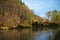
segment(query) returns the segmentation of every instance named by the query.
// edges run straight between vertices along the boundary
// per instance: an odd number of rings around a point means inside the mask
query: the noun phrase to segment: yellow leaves
[[[15,0],[15,1],[14,0],[8,0],[6,3],[5,2],[3,6],[4,8],[2,8],[4,10],[4,15],[3,15],[5,20],[3,21],[4,22],[4,26],[6,25],[6,26],[9,26],[10,27],[11,26],[12,27],[12,26],[15,27],[16,25],[20,24],[24,26],[31,26],[32,23],[32,20],[33,20],[33,22],[39,22],[39,20],[40,18],[38,16],[35,16],[35,14],[32,13],[32,11],[25,4],[22,4],[20,3],[20,4],[19,3],[16,3],[16,1],[19,2],[19,0]],[[6,5],[6,4],[8,4]],[[21,0],[20,1],[21,1]],[[5,9],[4,9],[5,8]],[[21,22],[21,23],[20,23]]]
[[[8,20],[9,22],[13,22],[15,20],[13,18],[9,18]]]
[[[1,29],[6,30],[10,29],[7,27],[1,27]]]
[[[36,15],[34,16],[33,16],[32,20],[34,21],[32,22],[36,22],[40,23],[40,17]]]
[[[10,15],[6,12],[4,12],[5,17],[6,16],[8,16]]]
[[[48,19],[45,18],[41,21],[44,23],[48,22]]]
[[[22,5],[23,8],[26,12],[28,14],[32,13],[30,9],[25,5]]]

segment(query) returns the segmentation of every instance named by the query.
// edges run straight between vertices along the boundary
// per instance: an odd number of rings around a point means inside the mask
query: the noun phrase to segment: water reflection
[[[60,31],[59,29],[56,33],[55,38],[54,36],[54,40],[60,40]]]
[[[47,30],[49,31],[45,30],[40,30],[42,31],[37,31],[35,32],[34,30],[33,35],[33,40],[52,40],[53,35],[52,34],[52,30]]]
[[[0,40],[31,40],[31,29],[25,29],[21,30],[17,31],[19,30],[1,30],[0,35]]]
[[[0,33],[0,40],[53,40],[54,33],[53,30],[44,30],[32,31],[32,29],[24,29],[20,30],[1,30]]]

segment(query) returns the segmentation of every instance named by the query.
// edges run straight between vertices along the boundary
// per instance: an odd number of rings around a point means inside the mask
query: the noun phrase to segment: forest
[[[35,14],[33,10],[32,12],[32,10],[27,7],[29,6],[26,6],[24,2],[21,1],[23,0],[0,0],[0,28],[4,29],[7,28],[7,29],[10,28],[34,28],[32,29],[37,28],[45,28],[43,27],[50,28],[56,28],[60,26],[60,17],[59,19],[60,15],[60,11],[56,10],[48,11],[46,14],[46,18],[43,18]]]

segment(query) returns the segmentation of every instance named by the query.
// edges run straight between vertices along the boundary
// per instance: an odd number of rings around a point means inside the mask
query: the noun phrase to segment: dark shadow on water
[[[54,40],[60,40],[60,29],[56,34],[54,38]]]
[[[32,31],[35,31],[42,30],[44,26],[42,23],[34,22],[32,25]]]

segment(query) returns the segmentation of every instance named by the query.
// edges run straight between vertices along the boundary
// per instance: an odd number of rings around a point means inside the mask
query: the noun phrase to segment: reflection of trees
[[[54,40],[60,40],[60,29],[56,34],[54,38]]]
[[[25,29],[21,31],[19,38],[19,40],[31,40],[31,30],[27,30]]]
[[[4,36],[3,32],[0,30],[0,40],[4,40],[5,39]]]
[[[20,31],[14,30],[7,30],[3,31],[3,35],[2,36],[0,32],[0,35],[1,37],[0,38],[3,38],[5,40],[31,40],[31,30],[27,29],[22,29],[24,30],[18,30]]]

